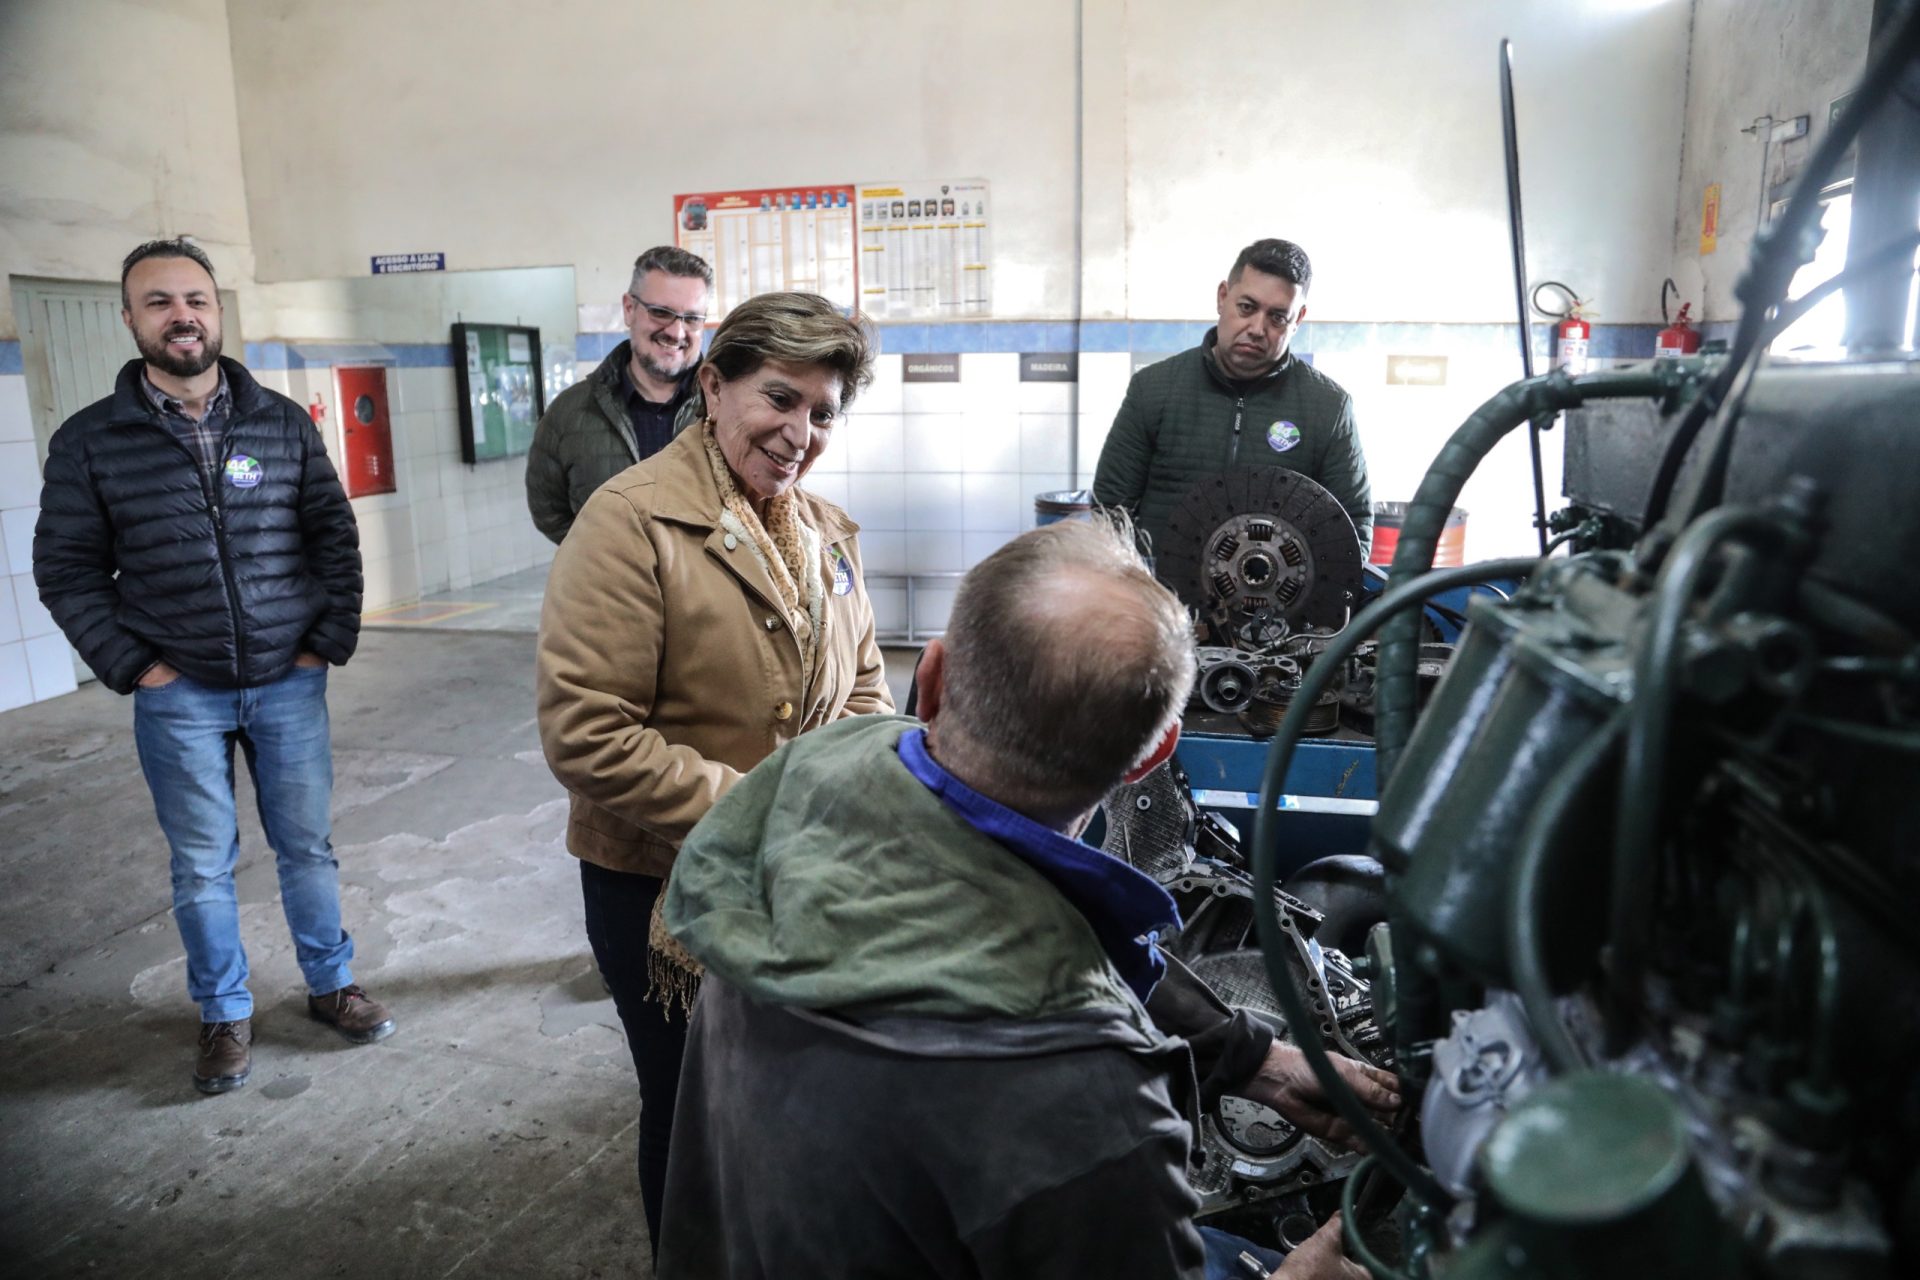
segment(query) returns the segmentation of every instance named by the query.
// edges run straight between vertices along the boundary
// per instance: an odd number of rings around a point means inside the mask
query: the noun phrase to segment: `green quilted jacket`
[[[1365,555],[1371,541],[1373,518],[1367,468],[1354,421],[1351,397],[1333,380],[1291,354],[1268,376],[1250,384],[1230,382],[1217,368],[1211,353],[1216,334],[1210,330],[1200,346],[1136,372],[1099,458],[1093,485],[1096,502],[1127,509],[1157,555],[1176,505],[1202,478],[1237,467],[1279,466],[1304,474],[1331,492],[1353,520]]]
[[[591,374],[555,396],[537,426],[529,453],[525,478],[530,515],[539,531],[557,545],[562,541],[584,503],[600,485],[640,461],[631,423],[623,403],[625,368],[630,357],[631,341],[622,341]],[[695,382],[693,389],[674,417],[675,433],[704,416],[704,402]]]

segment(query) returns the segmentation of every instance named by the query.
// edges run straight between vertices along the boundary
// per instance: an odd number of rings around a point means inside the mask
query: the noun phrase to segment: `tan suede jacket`
[[[722,528],[722,506],[698,430],[687,430],[655,456],[617,475],[588,499],[552,564],[538,641],[537,706],[541,741],[551,770],[572,795],[567,844],[573,855],[611,869],[665,877],[686,834],[739,777],[795,735],[845,716],[893,710],[851,520],[838,507],[803,492],[804,520],[822,536],[826,640],[814,679],[802,688],[800,645],[771,579],[747,542]],[[841,595],[829,569],[844,557]]]

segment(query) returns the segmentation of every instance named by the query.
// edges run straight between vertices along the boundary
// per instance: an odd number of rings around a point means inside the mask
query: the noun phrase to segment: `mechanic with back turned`
[[[1367,468],[1355,425],[1351,397],[1336,383],[1288,350],[1305,317],[1313,269],[1305,252],[1290,241],[1264,238],[1243,249],[1216,295],[1218,323],[1195,348],[1136,372],[1099,457],[1093,485],[1094,501],[1130,512],[1151,555],[1162,554],[1169,520],[1178,502],[1204,477],[1240,467],[1281,466],[1302,474],[1329,490],[1353,520],[1364,556],[1371,543],[1373,519]]]

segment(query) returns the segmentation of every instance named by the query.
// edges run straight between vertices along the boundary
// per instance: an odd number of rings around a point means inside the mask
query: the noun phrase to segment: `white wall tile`
[[[1011,352],[997,352],[979,353],[969,352],[962,356],[962,370],[963,384],[975,387],[1017,385],[1019,378],[1019,354]]]
[[[910,474],[906,478],[906,506],[904,527],[911,531],[961,530],[964,526],[962,515],[962,477],[957,474]]]
[[[0,528],[4,533],[6,555],[4,572],[11,574],[31,573],[32,544],[35,526],[39,514],[37,505],[0,511]]]
[[[423,594],[431,594],[448,590],[450,585],[448,544],[443,540],[421,542],[419,549],[420,577],[420,589]]]
[[[387,607],[396,601],[391,588],[392,568],[390,558],[369,556],[363,551],[363,612]]]
[[[471,547],[463,532],[458,538],[450,537],[447,543],[448,569],[448,590],[461,590],[471,585],[473,581],[471,567]]]
[[[954,588],[917,589],[915,593],[913,626],[918,634],[945,631],[956,592]]]
[[[828,451],[844,450],[845,470],[852,472],[899,472],[905,470],[904,421],[900,413],[864,415],[851,418],[836,431]]]
[[[289,394],[288,389],[289,384],[288,371],[284,369],[250,369],[252,375],[257,383],[264,388],[285,395]]]
[[[35,446],[30,439],[26,441],[14,441],[0,444],[0,509],[7,509],[37,506],[41,485],[41,474]]]
[[[962,382],[917,382],[904,384],[902,391],[902,410],[908,414],[947,413],[961,413],[968,406]],[[962,355],[962,377],[965,377],[966,362],[973,357]]]
[[[1019,417],[1020,445],[1019,469],[1028,472],[1066,472],[1072,469],[1074,419],[1072,415],[1063,413],[1023,414]]]
[[[1079,421],[1077,469],[1084,485],[1090,486],[1097,469],[1099,456],[1112,425],[1112,416],[1098,417],[1082,414]]]
[[[962,535],[959,531],[911,532],[907,536],[907,564],[909,573],[956,572],[963,569]]]
[[[912,472],[960,472],[964,466],[966,419],[957,414],[927,414],[909,413],[905,419],[905,470]]]
[[[874,611],[876,631],[883,634],[905,630],[906,622],[906,592],[904,587],[882,586],[869,586],[868,595]],[[4,655],[4,650],[0,648],[0,655]]]
[[[1020,413],[1070,413],[1076,409],[1077,387],[1076,383],[1058,382],[1027,382],[1019,384],[1016,400],[1016,407]]]
[[[844,474],[821,474],[817,467],[806,476],[803,486],[805,490],[844,509],[848,506],[849,477]]]
[[[29,667],[24,645],[19,642],[0,644],[0,712],[31,704],[34,700]]]
[[[848,469],[848,437],[860,427],[864,420],[848,415],[838,420],[832,430],[825,448],[818,453],[809,471],[809,476],[824,474],[845,474]]]
[[[991,531],[970,531],[963,534],[963,568],[970,570],[1016,535],[1008,533]]]
[[[1024,497],[1020,477],[1016,472],[991,474],[970,474],[963,477],[963,527],[968,530],[993,531],[1012,531],[1022,527],[1022,509]]]
[[[907,533],[894,531],[870,531],[863,528],[858,536],[863,568],[866,573],[874,575],[903,573],[908,572]]]
[[[0,376],[0,442],[34,441],[33,426],[25,378],[17,375]]]
[[[35,700],[40,701],[73,692],[77,686],[72,650],[64,635],[54,634],[26,640],[24,646]]]
[[[875,359],[873,369],[874,376],[871,384],[858,395],[850,411],[854,415],[900,413],[903,407],[902,356],[883,353]]]
[[[963,468],[966,472],[1012,472],[1020,469],[1020,424],[1018,418],[1005,412],[967,414],[962,420]]]
[[[19,616],[12,589],[0,591],[0,644],[16,643],[22,639]]]
[[[864,529],[887,530],[902,530],[906,528],[905,503],[905,477],[899,472],[856,474],[850,475],[847,511]]]
[[[58,627],[40,600],[33,578],[28,574],[12,575],[11,579],[21,634],[25,640],[58,632]]]
[[[444,500],[437,496],[418,498],[412,505],[415,535],[422,545],[437,542],[444,542],[447,537],[447,526]]]

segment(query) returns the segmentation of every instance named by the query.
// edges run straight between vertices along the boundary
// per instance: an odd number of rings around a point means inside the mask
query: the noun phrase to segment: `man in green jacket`
[[[1328,489],[1352,518],[1364,555],[1371,542],[1373,520],[1367,466],[1355,426],[1351,397],[1331,379],[1289,352],[1290,341],[1305,319],[1312,272],[1307,254],[1290,241],[1266,238],[1244,248],[1217,294],[1218,323],[1195,348],[1136,372],[1099,458],[1093,485],[1094,500],[1132,513],[1152,555],[1163,554],[1169,519],[1180,500],[1204,477],[1240,467],[1280,466],[1301,473]]]
[[[527,500],[536,527],[555,544],[561,542],[587,498],[606,480],[657,452],[689,421],[698,421],[704,409],[695,378],[713,277],[712,268],[700,257],[672,245],[650,248],[637,259],[622,305],[631,338],[619,344],[590,376],[557,395],[536,428],[526,470]]]
[[[959,589],[945,638],[931,643],[918,671],[921,721],[857,715],[799,736],[745,776],[690,833],[669,878],[662,922],[705,968],[682,1071],[656,1274],[663,1280],[830,1280],[851,1276],[1112,1277],[1194,1280],[1222,1275],[1245,1242],[1206,1235],[1192,1220],[1199,1202],[1187,1179],[1193,1071],[1186,1044],[1159,1029],[1146,1006],[1170,967],[1157,938],[1179,925],[1174,901],[1154,880],[1076,838],[1105,793],[1124,777],[1138,778],[1171,754],[1194,671],[1190,627],[1180,603],[1146,573],[1126,536],[1102,522],[1063,522],[1024,533],[971,571]],[[1284,1280],[1359,1280],[1331,1223],[1280,1266]],[[1303,1060],[1275,1105],[1293,1122],[1323,1134],[1333,1116]],[[1392,1076],[1349,1061],[1342,1072],[1383,1115],[1399,1105]]]

